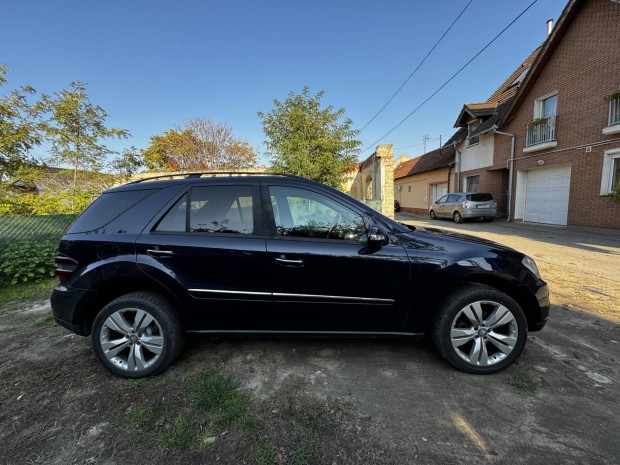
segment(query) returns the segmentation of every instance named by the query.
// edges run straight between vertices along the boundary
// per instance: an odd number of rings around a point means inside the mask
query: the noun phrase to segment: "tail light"
[[[55,256],[55,261],[56,265],[55,274],[58,278],[60,282],[67,282],[74,271],[77,269],[78,263],[77,261],[67,256],[61,255]]]
[[[462,204],[463,208],[468,209],[470,208],[470,206],[469,202],[465,201]]]

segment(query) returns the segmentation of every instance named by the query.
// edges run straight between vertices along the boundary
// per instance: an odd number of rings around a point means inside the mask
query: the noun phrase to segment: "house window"
[[[620,188],[620,148],[612,149],[605,152],[603,166],[603,171],[601,181],[601,188],[600,195],[606,195],[619,188]]]
[[[480,120],[475,120],[469,123],[468,124],[468,146],[470,146],[475,145],[479,143],[479,135],[472,137],[471,138],[471,134],[475,132],[478,128],[480,125]]]
[[[465,182],[466,192],[470,192],[474,193],[477,192],[479,185],[479,175],[474,175],[476,176],[469,176],[465,177]]]
[[[553,95],[536,100],[534,114],[535,119],[538,118],[545,118],[557,115],[557,94]]]
[[[527,125],[527,134],[526,145],[527,147],[539,144],[556,141],[556,132],[557,94],[553,94],[537,99],[534,106],[534,120]]]
[[[617,97],[609,101],[609,126],[620,125],[620,97]]]
[[[411,186],[408,186],[408,192],[411,192]]]

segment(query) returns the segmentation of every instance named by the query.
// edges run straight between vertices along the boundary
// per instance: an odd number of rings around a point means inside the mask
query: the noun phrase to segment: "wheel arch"
[[[540,319],[540,309],[535,296],[530,290],[516,282],[492,275],[477,275],[465,279],[446,291],[446,295],[450,295],[458,290],[458,289],[468,285],[474,285],[483,286],[495,289],[507,295],[517,302],[525,314],[528,325],[528,328],[533,328]],[[431,315],[429,326],[435,315]]]
[[[93,323],[98,313],[109,303],[117,298],[132,292],[141,291],[153,292],[161,296],[167,300],[176,312],[178,318],[180,314],[181,303],[174,293],[163,285],[151,279],[135,277],[136,278],[111,279],[103,282],[84,297],[80,301],[77,305],[78,320],[82,334],[86,336],[90,335]]]

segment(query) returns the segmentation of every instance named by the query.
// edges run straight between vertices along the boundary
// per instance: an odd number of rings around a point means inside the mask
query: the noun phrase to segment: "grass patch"
[[[317,451],[317,439],[312,436],[307,436],[302,439],[291,453],[289,460],[287,462],[291,465],[307,465]]]
[[[37,300],[49,298],[53,289],[58,282],[56,278],[50,278],[37,283],[25,284],[21,284],[5,287],[0,287],[0,313],[4,312],[17,303],[27,302]]]
[[[33,323],[33,327],[36,328],[44,328],[51,327],[56,325],[52,312],[48,312],[43,318],[37,320]]]
[[[198,440],[200,429],[197,424],[185,415],[178,415],[175,419],[170,428],[164,429],[156,435],[156,439],[157,447],[163,452],[167,452],[172,449],[179,447],[197,449],[199,445]]]
[[[516,391],[522,394],[531,395],[536,393],[539,387],[539,383],[533,376],[526,372],[521,373],[517,373],[504,379],[504,382],[514,389]]]
[[[224,428],[237,425],[250,425],[247,416],[250,404],[250,399],[248,395],[240,391],[232,379],[216,376],[209,374],[203,374],[190,384],[190,391],[194,394],[198,408],[216,414],[216,418],[213,422],[213,426],[217,428]]]
[[[274,463],[277,463],[276,458],[278,454],[278,451],[276,447],[270,440],[261,444],[260,448],[255,458],[256,465],[274,465]]]
[[[153,426],[157,419],[157,414],[151,407],[137,406],[129,411],[121,418],[114,422],[112,426],[112,430],[119,431],[131,427],[143,431],[152,426]]]

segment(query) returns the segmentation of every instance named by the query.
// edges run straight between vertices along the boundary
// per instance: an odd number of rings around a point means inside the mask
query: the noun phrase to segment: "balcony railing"
[[[536,121],[527,125],[527,141],[526,146],[531,146],[547,142],[554,141],[555,139],[556,116],[552,115],[544,118],[540,118]]]
[[[609,126],[620,124],[620,97],[610,100],[609,109]]]

